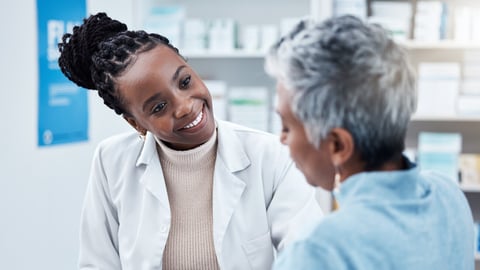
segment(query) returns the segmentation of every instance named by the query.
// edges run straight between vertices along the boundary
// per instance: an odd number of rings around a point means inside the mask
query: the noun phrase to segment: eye
[[[156,105],[152,108],[152,114],[157,113],[163,111],[166,105],[166,103],[162,102],[164,103],[160,103]]]
[[[180,89],[187,89],[190,84],[191,80],[191,76],[186,76],[185,78],[180,81],[180,86],[179,84]]]

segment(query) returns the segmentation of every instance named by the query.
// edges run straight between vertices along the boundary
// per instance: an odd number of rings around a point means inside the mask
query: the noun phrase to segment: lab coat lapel
[[[223,265],[221,251],[223,244],[223,239],[235,209],[240,201],[241,196],[247,184],[235,174],[245,169],[250,165],[250,161],[244,150],[243,145],[235,132],[228,125],[218,121],[218,146],[214,177],[213,192],[213,227],[215,242],[215,248],[220,266]]]
[[[144,166],[146,167],[144,172],[139,181],[141,182],[150,193],[160,201],[163,207],[167,208],[168,212],[170,211],[167,192],[163,174],[156,147],[156,143],[155,139],[151,133],[147,133],[144,144],[143,148],[140,154],[136,165],[137,167]]]

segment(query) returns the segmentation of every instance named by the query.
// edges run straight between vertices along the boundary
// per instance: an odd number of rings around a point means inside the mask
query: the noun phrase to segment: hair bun
[[[101,12],[84,19],[82,25],[74,27],[72,33],[67,33],[63,36],[62,41],[58,46],[60,51],[59,66],[64,75],[79,86],[89,89],[96,89],[96,88],[91,76],[92,56],[99,49],[99,44],[116,35],[127,30],[127,26],[123,23],[112,19],[103,12]]]

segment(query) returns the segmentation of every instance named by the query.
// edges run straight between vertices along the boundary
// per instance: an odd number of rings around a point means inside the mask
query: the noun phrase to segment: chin
[[[311,186],[318,187],[319,185],[316,180],[317,180],[317,178],[313,178],[313,177],[306,176],[306,179],[307,183],[311,185]]]
[[[328,191],[332,191],[333,190],[333,186],[328,181],[326,182],[321,182],[325,180],[320,177],[316,176],[310,176],[306,174],[305,173],[305,177],[308,184],[314,187],[318,187]]]

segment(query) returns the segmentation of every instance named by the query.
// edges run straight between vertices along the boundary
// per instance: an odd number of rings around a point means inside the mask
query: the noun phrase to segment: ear
[[[329,148],[331,160],[333,165],[337,167],[341,167],[348,161],[352,158],[355,152],[355,146],[353,138],[350,132],[342,128],[333,128],[329,134],[331,142],[329,144]]]
[[[132,117],[127,116],[123,116],[124,119],[135,129],[142,135],[146,135],[146,132],[147,130],[138,124],[138,122]]]

